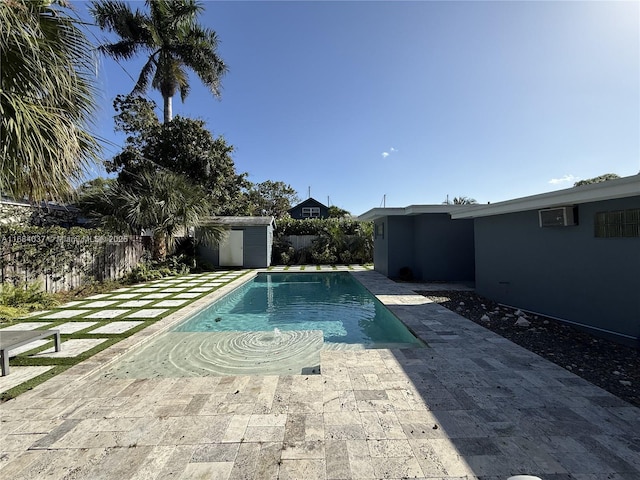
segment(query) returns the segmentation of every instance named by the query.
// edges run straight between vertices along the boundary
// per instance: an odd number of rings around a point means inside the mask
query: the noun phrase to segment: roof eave
[[[463,208],[451,214],[454,219],[474,218],[547,208],[551,208],[568,205],[586,203],[640,195],[640,174],[634,176],[597,183],[529,196],[492,204],[474,206],[475,208]]]

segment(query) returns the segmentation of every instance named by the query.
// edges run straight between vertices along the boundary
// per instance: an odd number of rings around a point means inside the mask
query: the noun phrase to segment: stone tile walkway
[[[0,407],[0,474],[2,478],[147,479],[190,478],[231,479],[397,479],[406,478],[503,480],[514,474],[531,474],[546,480],[636,480],[640,478],[640,411],[590,383],[444,308],[370,270],[352,273],[369,289],[384,298],[390,309],[431,346],[426,349],[324,351],[321,360],[322,375],[206,377],[141,379],[104,379],[99,367],[187,315],[191,305],[128,338]]]

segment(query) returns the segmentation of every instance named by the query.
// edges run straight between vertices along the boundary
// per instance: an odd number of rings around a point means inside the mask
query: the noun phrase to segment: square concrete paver
[[[103,308],[114,304],[118,302],[117,300],[98,300],[100,301],[95,301],[86,303],[84,306],[86,308]]]
[[[173,298],[176,299],[193,299],[203,294],[200,292],[195,292],[191,291],[191,292],[180,293],[175,295]],[[203,290],[208,292],[208,289]]]
[[[152,309],[142,309],[136,312],[134,312],[126,316],[125,318],[154,318],[168,311],[168,309],[154,308]]]
[[[154,305],[156,307],[175,307],[180,306],[186,303],[188,300],[184,299],[186,300],[163,300],[159,302]]]
[[[36,340],[25,345],[9,350],[9,357],[14,357],[25,352],[35,349],[44,345],[50,342],[52,340]]]
[[[106,309],[104,310],[100,310],[89,315],[86,315],[85,318],[109,319],[118,317],[129,311],[129,309]]]
[[[56,326],[55,329],[59,330],[61,334],[69,334],[77,332],[85,329],[97,324],[99,322],[88,322],[77,321],[73,322],[69,322]]]
[[[115,334],[122,333],[133,328],[138,326],[145,322],[137,321],[116,321],[108,323],[108,324],[95,329],[90,332],[92,334]]]
[[[40,329],[47,329],[47,326],[51,325],[51,322],[21,322],[17,323],[1,328],[0,327],[0,332],[3,330],[18,330],[22,331]]]
[[[49,319],[59,319],[72,318],[86,313],[91,310],[85,310],[83,309],[79,310],[69,309],[67,310],[63,310],[52,313],[47,314],[38,318]]]
[[[157,292],[159,293],[153,293],[145,294],[140,297],[141,299],[145,300],[149,299],[149,300],[166,298],[173,295],[174,294],[169,292],[167,293],[161,293]]]
[[[62,342],[61,351],[57,352],[55,351],[54,346],[41,352],[34,356],[35,358],[42,357],[52,358],[75,357],[108,340],[106,339],[72,339]]]
[[[123,293],[121,294],[114,295],[110,298],[117,300],[126,300],[134,298],[140,295],[136,293]]]
[[[119,307],[128,308],[136,308],[145,306],[152,302],[152,300],[148,299],[141,299],[139,300],[133,300],[127,301],[119,305]]]

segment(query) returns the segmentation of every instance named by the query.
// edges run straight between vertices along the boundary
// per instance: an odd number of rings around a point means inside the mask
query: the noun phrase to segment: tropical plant
[[[336,206],[329,206],[328,208],[328,212],[329,218],[342,218],[351,216],[350,212],[344,209],[340,208]]]
[[[133,12],[125,2],[108,0],[100,2],[93,2],[91,11],[99,27],[103,30],[115,33],[120,39],[114,43],[105,43],[99,47],[102,52],[115,59],[129,59],[142,51],[148,56],[132,92],[137,94],[146,92],[150,86],[160,92],[164,101],[164,123],[172,120],[172,97],[179,92],[183,102],[190,91],[187,69],[192,70],[216,97],[220,97],[220,80],[227,68],[223,61],[216,52],[218,41],[216,33],[212,30],[201,27],[197,22],[197,17],[203,10],[202,4],[194,0],[147,0],[148,13],[137,9]]]
[[[574,183],[574,187],[591,184],[604,182],[609,180],[616,179],[620,178],[620,176],[616,174],[612,173],[608,173],[596,177],[579,181]]]
[[[99,145],[88,129],[96,108],[95,85],[95,63],[91,45],[81,29],[81,23],[66,12],[67,2],[63,0],[45,1],[5,0],[0,3],[0,132],[2,140],[0,144],[0,190],[5,194],[20,198],[26,196],[34,199],[63,198],[72,190],[72,183],[82,177],[88,165],[98,159]]]
[[[91,217],[95,219],[104,227],[117,232],[138,234],[146,230],[152,231],[154,240],[153,260],[165,260],[168,251],[173,248],[176,234],[185,232],[194,227],[200,227],[204,244],[213,244],[219,241],[224,233],[224,228],[217,226],[203,226],[204,221],[210,216],[211,208],[210,198],[202,187],[195,185],[182,175],[165,170],[159,170],[155,172],[142,171],[135,180],[125,184],[117,181],[107,182],[102,190],[93,189],[78,199],[78,205]]]
[[[247,204],[246,213],[250,215],[260,215],[273,216],[277,219],[281,219],[288,215],[288,211],[291,207],[299,202],[296,190],[289,185],[281,181],[274,181],[268,180],[261,183],[252,185],[248,190],[246,194],[246,198]]]
[[[443,203],[443,204],[450,205],[466,205],[477,204],[476,200],[472,198],[464,196],[459,196],[461,197],[454,197],[453,200],[449,200],[448,196],[447,198]]]
[[[273,253],[274,263],[293,264],[304,264],[309,262],[318,264],[351,263],[370,263],[373,258],[373,222],[360,222],[348,219],[309,219],[301,220],[286,218],[278,222],[278,226],[274,240]],[[311,235],[315,237],[311,245],[296,251],[286,237],[293,235]]]
[[[227,144],[223,136],[214,137],[202,120],[195,120],[178,116],[168,123],[161,124],[154,112],[155,103],[137,96],[118,96],[113,104],[118,114],[115,118],[117,130],[126,133],[127,137],[124,149],[112,159],[106,162],[107,172],[117,172],[120,184],[135,183],[140,174],[164,169],[186,177],[193,184],[203,188],[210,198],[211,214],[227,215],[239,213],[242,208],[243,191],[248,185],[245,172],[237,175],[232,157],[234,147]]]
[[[44,291],[40,283],[25,283],[15,285],[8,283],[4,283],[0,285],[0,322],[6,322],[24,316],[30,312],[56,306],[58,303],[54,295]]]

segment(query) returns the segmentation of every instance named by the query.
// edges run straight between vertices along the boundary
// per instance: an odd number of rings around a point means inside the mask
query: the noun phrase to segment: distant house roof
[[[305,200],[294,206],[288,210],[289,212],[300,207],[313,206],[320,206],[325,208],[329,208],[328,207],[315,199],[311,197],[309,197],[309,198]]]
[[[214,225],[237,226],[267,226],[275,223],[275,219],[271,216],[220,216],[218,217],[212,217],[204,222],[202,223],[205,225]]]
[[[463,205],[438,204],[436,205],[412,205],[405,207],[374,208],[358,216],[358,220],[367,221],[389,216],[406,216],[424,214],[442,213],[443,214],[452,214],[452,212],[462,208],[476,208],[480,205]]]
[[[575,204],[587,203],[636,196],[640,196],[640,174],[633,176],[570,188],[491,204],[466,206],[450,214],[453,219],[482,217],[545,208],[550,208]]]

